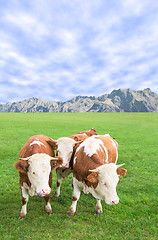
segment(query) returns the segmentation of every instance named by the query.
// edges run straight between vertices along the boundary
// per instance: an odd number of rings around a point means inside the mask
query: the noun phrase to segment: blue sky
[[[35,96],[47,100],[64,101],[69,100],[77,95],[99,96],[106,93],[110,93],[114,89],[122,88],[123,89],[130,88],[134,90],[142,90],[149,87],[158,94],[158,1],[154,0],[75,0],[0,0],[0,103],[17,101]]]

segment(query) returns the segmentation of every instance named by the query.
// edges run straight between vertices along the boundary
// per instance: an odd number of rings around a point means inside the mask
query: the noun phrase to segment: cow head
[[[49,155],[40,153],[41,154],[35,154],[29,157],[25,158],[21,158],[14,164],[15,168],[19,171],[19,173],[27,174],[29,180],[31,184],[30,194],[31,196],[35,195],[44,196],[50,194],[51,190],[50,186],[49,185],[49,176],[52,170],[55,169],[61,165],[63,161],[61,157],[50,157]]]
[[[51,138],[51,142],[48,143],[53,145],[52,146],[56,144],[57,154],[63,158],[63,164],[59,166],[61,167],[68,168],[69,168],[69,163],[71,159],[73,152],[75,146],[80,143],[84,141],[75,141],[74,139],[67,137],[63,137],[56,140],[52,140]]]
[[[120,167],[125,164],[117,165],[113,164],[115,163],[109,163],[111,164],[106,164],[102,165],[97,168],[93,170],[88,170],[93,173],[89,174],[87,178],[89,182],[94,183],[92,184],[97,183],[97,187],[95,189],[93,194],[94,196],[95,197],[101,200],[105,200],[106,203],[110,205],[118,204],[119,200],[116,190],[116,187],[118,183],[119,179],[119,177],[126,175],[127,170],[125,169],[117,169]]]

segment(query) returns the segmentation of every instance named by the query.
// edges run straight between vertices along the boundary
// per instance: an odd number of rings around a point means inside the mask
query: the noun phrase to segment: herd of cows
[[[119,200],[116,190],[116,187],[120,177],[126,175],[127,170],[123,168],[119,168],[125,164],[116,165],[118,157],[118,144],[109,134],[103,135],[97,135],[95,128],[90,130],[75,134],[69,137],[63,137],[55,140],[43,135],[36,135],[29,138],[27,142],[22,148],[19,155],[19,160],[14,165],[19,172],[21,193],[22,193],[22,206],[19,219],[23,219],[27,213],[27,206],[29,195],[33,196],[37,195],[45,198],[46,204],[45,210],[49,215],[53,212],[50,203],[50,195],[52,184],[52,171],[56,168],[57,178],[57,187],[55,192],[54,199],[58,198],[60,194],[60,188],[62,183],[62,179],[67,177],[70,173],[73,173],[72,182],[73,191],[72,198],[72,204],[69,210],[69,215],[75,215],[77,203],[80,197],[81,190],[82,188],[84,193],[91,193],[97,201],[96,206],[96,211],[98,214],[102,213],[102,209],[101,200],[104,200],[107,204],[112,205],[117,204]]]

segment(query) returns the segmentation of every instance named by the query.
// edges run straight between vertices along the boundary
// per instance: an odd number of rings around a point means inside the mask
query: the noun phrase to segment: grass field
[[[157,172],[158,166],[158,156],[157,152],[158,140],[158,113],[0,113],[0,239],[7,239],[90,239],[158,239],[157,224],[157,196],[158,190],[157,186],[158,180]],[[125,163],[125,167],[128,171],[126,176],[121,178],[117,188],[117,192],[120,199],[119,205],[111,206],[102,201],[103,209],[103,214],[99,216],[95,214],[95,209],[96,201],[90,194],[86,195],[82,194],[77,206],[76,215],[72,217],[66,214],[71,204],[71,197],[72,193],[71,184],[71,174],[68,179],[63,181],[60,198],[54,201],[52,198],[55,191],[56,183],[56,175],[55,170],[53,176],[53,185],[51,195],[51,202],[53,213],[50,217],[45,212],[45,202],[43,198],[37,197],[30,197],[28,205],[28,213],[25,219],[21,221],[18,219],[22,204],[18,172],[14,169],[13,165],[18,159],[19,152],[30,136],[37,134],[43,134],[56,139],[63,136],[69,136],[80,131],[87,130],[94,127],[99,134],[103,134],[108,133],[115,138],[119,145],[119,153],[118,164]]]

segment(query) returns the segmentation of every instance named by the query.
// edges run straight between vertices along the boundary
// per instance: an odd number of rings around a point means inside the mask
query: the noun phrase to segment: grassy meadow
[[[105,239],[132,239],[158,239],[157,218],[158,213],[157,209],[158,179],[157,171],[158,167],[158,156],[157,152],[158,140],[158,113],[0,113],[0,238],[4,240],[7,239],[66,239]],[[53,183],[51,195],[51,203],[53,214],[49,217],[45,212],[45,202],[43,198],[37,197],[30,197],[28,204],[28,213],[25,219],[21,220],[18,219],[22,205],[21,200],[21,193],[19,185],[19,175],[13,165],[18,159],[19,152],[30,136],[37,134],[43,134],[55,139],[65,136],[69,136],[76,133],[91,128],[95,128],[98,134],[103,134],[108,133],[115,138],[119,145],[119,153],[118,164],[124,163],[127,170],[127,175],[121,178],[117,187],[117,191],[120,201],[118,205],[110,206],[102,201],[103,210],[103,214],[98,216],[95,212],[96,201],[90,194],[86,195],[82,192],[81,196],[78,202],[77,209],[75,216],[69,216],[67,212],[71,204],[71,198],[72,192],[71,181],[72,175],[69,176],[67,180],[63,180],[60,197],[54,201],[53,196],[55,192],[56,184],[56,173],[54,170],[53,179]]]

